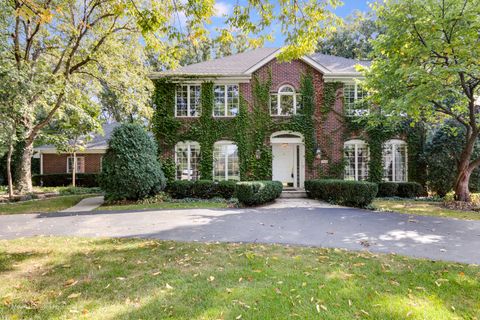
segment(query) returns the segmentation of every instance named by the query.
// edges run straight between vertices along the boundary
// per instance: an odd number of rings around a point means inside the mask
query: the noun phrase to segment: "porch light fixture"
[[[321,157],[321,151],[320,147],[317,147],[315,153],[317,159],[320,159]]]

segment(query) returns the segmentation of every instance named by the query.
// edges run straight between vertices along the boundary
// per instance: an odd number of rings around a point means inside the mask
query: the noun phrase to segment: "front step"
[[[290,189],[288,188],[283,190],[280,196],[280,198],[307,198],[307,194],[305,190],[303,189]]]

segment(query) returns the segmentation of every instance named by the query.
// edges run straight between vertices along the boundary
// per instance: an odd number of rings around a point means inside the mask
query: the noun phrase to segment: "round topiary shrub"
[[[124,124],[114,129],[108,144],[108,148],[102,162],[102,170],[99,177],[99,182],[100,186],[105,192],[105,198],[108,200],[138,200],[156,194],[165,188],[166,181],[157,157],[157,145],[144,129],[140,125],[132,124]]]

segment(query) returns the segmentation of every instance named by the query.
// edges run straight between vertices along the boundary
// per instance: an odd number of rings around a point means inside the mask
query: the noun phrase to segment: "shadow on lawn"
[[[52,254],[62,250],[62,256],[43,267],[50,271],[44,276],[40,270],[32,276],[26,290],[41,301],[37,307],[29,310],[22,307],[21,301],[16,300],[9,306],[2,306],[6,315],[18,314],[22,318],[34,317],[45,318],[77,317],[84,313],[85,318],[118,319],[160,319],[164,318],[185,319],[223,318],[234,319],[240,315],[245,319],[321,318],[326,319],[357,318],[396,319],[412,318],[447,319],[459,316],[473,318],[480,296],[478,289],[478,268],[458,266],[421,260],[414,264],[400,257],[386,256],[375,257],[367,253],[346,253],[338,250],[259,245],[217,244],[201,244],[128,239],[75,241],[71,239],[70,246],[54,249]],[[41,249],[50,246],[40,242],[37,246]],[[437,286],[436,279],[443,279]],[[78,282],[73,285],[71,279]]]

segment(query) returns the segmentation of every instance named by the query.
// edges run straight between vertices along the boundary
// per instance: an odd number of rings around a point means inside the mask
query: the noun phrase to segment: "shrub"
[[[378,190],[377,184],[369,182],[359,181],[353,181],[337,180],[331,179],[333,180],[313,180],[305,181],[305,188],[309,197],[326,201],[331,203],[362,208],[367,207],[373,200],[377,194]]]
[[[58,174],[52,174],[34,175],[32,178],[32,184],[36,186],[53,187],[64,186],[68,186],[72,184],[72,173],[60,173]],[[76,176],[76,186],[81,187],[99,187],[98,178],[99,174],[95,173],[77,173]]]
[[[136,124],[124,124],[115,128],[109,141],[107,151],[102,162],[102,171],[99,177],[99,182],[101,187],[105,192],[105,196],[107,200],[139,200],[156,194],[162,190],[165,186],[166,180],[161,169],[161,165],[157,158],[157,147],[155,142],[141,126]]]
[[[274,200],[279,197],[282,192],[283,188],[282,183],[278,181],[249,181],[247,182],[240,182],[236,183],[236,187],[235,194],[239,201],[244,204],[249,206],[254,205],[258,205],[270,202]]]
[[[397,196],[398,187],[398,183],[392,182],[382,182],[378,184],[378,192],[377,196],[380,197],[393,197]]]
[[[175,181],[168,182],[166,190],[172,197],[173,198],[179,199],[192,197],[192,190],[194,182],[187,180],[173,180]]]
[[[398,185],[397,197],[408,198],[413,198],[418,197],[423,195],[424,191],[423,192],[423,188],[419,183],[413,182],[399,182]]]
[[[193,183],[191,191],[191,196],[197,198],[208,199],[217,196],[217,191],[216,184],[214,181],[208,180],[198,180]]]
[[[88,194],[101,193],[102,191],[100,188],[96,187],[89,188],[83,187],[68,187],[66,188],[60,189],[59,192],[60,195],[71,195],[84,194]]]
[[[444,197],[447,193],[453,189],[455,180],[457,173],[457,159],[461,152],[464,144],[466,131],[464,127],[454,122],[446,122],[444,125],[437,128],[431,138],[427,143],[425,150],[425,157],[428,168],[428,188],[439,196]],[[476,168],[472,173],[470,177],[469,184],[470,191],[475,192],[480,191],[480,169]],[[472,158],[476,158],[480,156],[480,141],[476,140]]]
[[[218,196],[223,197],[221,198],[229,199],[233,197],[234,196],[236,187],[237,181],[233,180],[226,180],[218,182],[217,187],[217,192]]]

